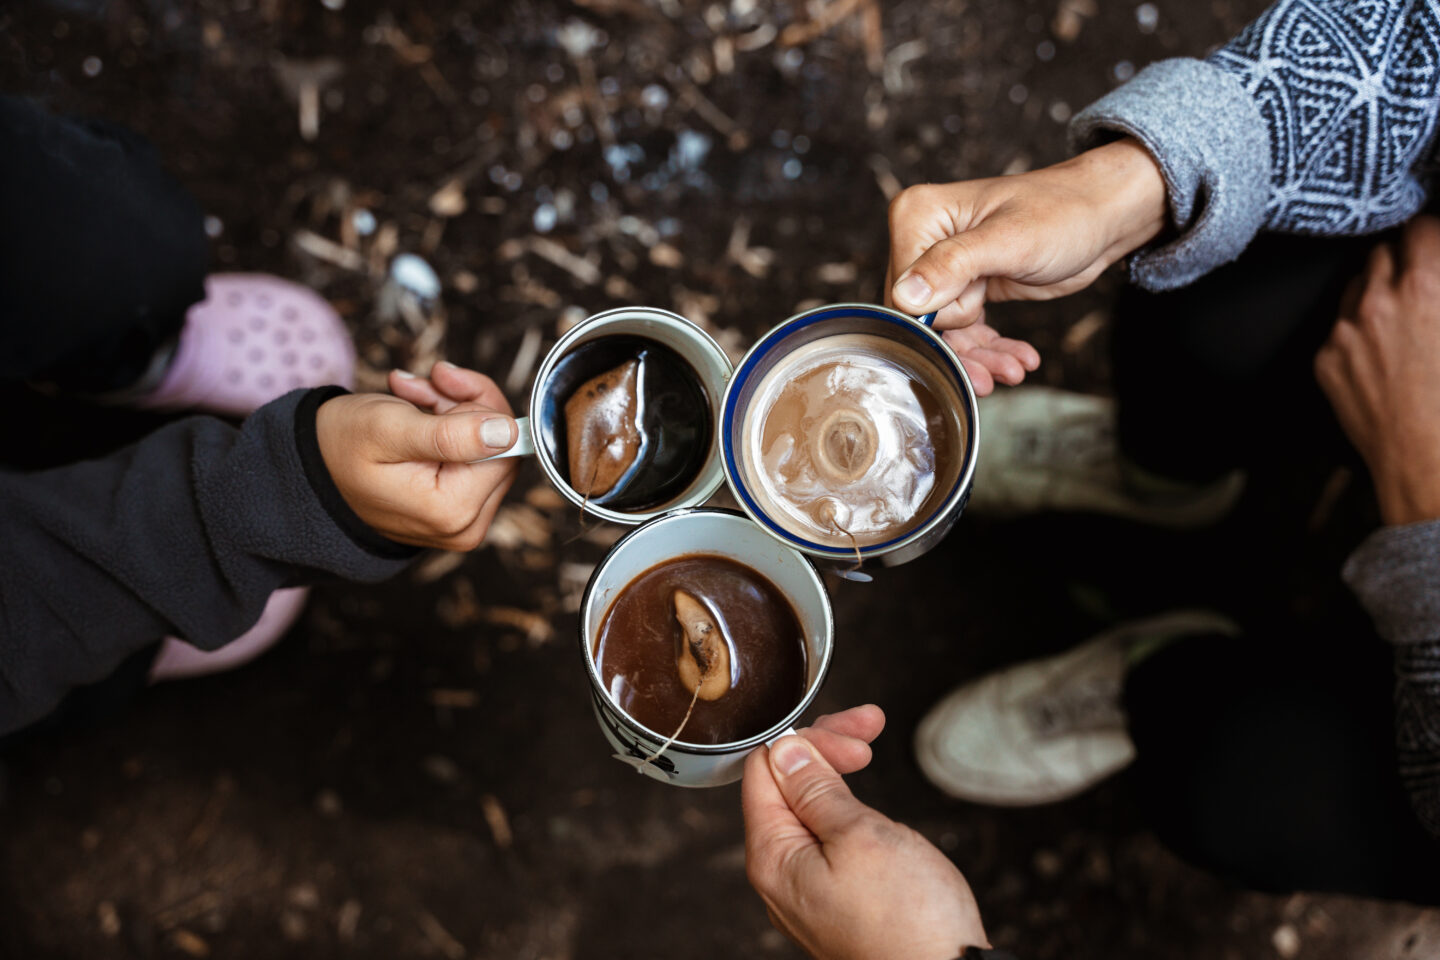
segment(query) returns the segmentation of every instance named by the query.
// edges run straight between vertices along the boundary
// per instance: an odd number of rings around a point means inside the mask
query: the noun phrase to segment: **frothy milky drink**
[[[924,521],[947,499],[958,476],[965,437],[960,415],[961,399],[953,385],[931,360],[903,343],[873,334],[855,333],[820,338],[799,348],[775,365],[759,384],[744,416],[741,466],[761,508],[776,523],[797,536],[831,547],[868,546],[901,537]]]

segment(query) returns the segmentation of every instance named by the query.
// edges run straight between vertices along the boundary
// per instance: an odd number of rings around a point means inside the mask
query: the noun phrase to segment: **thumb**
[[[1000,230],[987,222],[970,230],[942,239],[927,249],[898,277],[890,293],[897,308],[916,315],[932,312],[955,300],[975,281],[988,277],[1007,277],[1024,271],[1027,265],[1019,262],[1020,256]]]
[[[808,740],[797,736],[787,736],[776,742],[768,752],[772,774],[784,799],[800,822],[823,843],[836,838],[869,812],[869,808],[856,799],[841,777]]]
[[[499,454],[512,447],[518,437],[518,426],[513,418],[495,411],[458,411],[442,414],[430,414],[411,407],[389,427],[388,447],[399,460],[410,461],[466,463]]]

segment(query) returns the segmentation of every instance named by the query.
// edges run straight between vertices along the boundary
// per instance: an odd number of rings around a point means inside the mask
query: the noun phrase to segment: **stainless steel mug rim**
[[[659,321],[680,328],[693,335],[724,360],[727,381],[733,374],[734,368],[724,350],[710,335],[696,324],[676,313],[653,307],[622,306],[597,313],[582,320],[560,337],[547,354],[536,373],[530,394],[529,423],[536,458],[551,484],[570,502],[605,520],[631,526],[644,523],[656,515],[664,515],[670,508],[659,511],[644,511],[634,514],[623,513],[586,502],[578,496],[565,478],[561,476],[548,451],[540,440],[539,412],[544,398],[543,388],[554,368],[577,339],[585,335],[586,328],[602,320],[634,318]],[[723,468],[720,477],[701,491],[703,495],[694,502],[699,505],[710,498],[726,481]],[[717,416],[716,431],[720,427]]]
[[[694,515],[722,515],[750,522],[744,514],[730,509],[707,507],[674,509],[629,531],[612,545],[595,569],[585,587],[580,607],[579,639],[593,693],[599,696],[603,704],[614,710],[628,726],[662,744],[670,737],[650,729],[628,714],[611,698],[600,677],[589,643],[586,625],[595,587],[607,563],[626,542],[652,528]],[[750,750],[792,726],[813,702],[828,675],[834,648],[834,619],[832,605],[823,580],[813,562],[800,551],[789,548],[803,565],[822,600],[824,632],[827,642],[823,644],[822,658],[815,676],[797,706],[780,721],[762,733],[744,740],[720,744],[693,744],[677,739],[667,750],[696,755],[726,754]],[[702,546],[695,552],[704,552]]]

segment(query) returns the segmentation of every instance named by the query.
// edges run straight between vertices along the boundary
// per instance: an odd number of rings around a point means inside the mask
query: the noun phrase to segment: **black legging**
[[[201,212],[195,201],[165,173],[148,143],[133,133],[106,123],[54,117],[26,99],[0,96],[0,209],[5,215],[0,234],[0,380],[46,381],[73,392],[94,393],[125,387],[140,378],[158,348],[179,333],[187,307],[203,299],[208,249]]]
[[[1282,615],[1243,638],[1195,637],[1176,642],[1142,662],[1127,679],[1125,702],[1138,755],[1132,774],[1148,816],[1162,839],[1183,857],[1244,885],[1272,891],[1321,890],[1440,904],[1440,845],[1424,831],[1410,808],[1396,768],[1391,651],[1361,617],[1335,624],[1327,637],[1297,626]],[[1205,481],[1240,466],[1258,474],[1291,468],[1296,461],[1335,465],[1356,459],[1313,377],[1313,357],[1335,323],[1340,298],[1378,238],[1334,239],[1271,236],[1259,238],[1240,259],[1182,290],[1156,295],[1130,289],[1116,311],[1114,366],[1122,450],[1136,464],[1170,478]],[[1284,575],[1257,582],[1256,590],[1283,591]],[[1285,607],[1285,598],[1257,596],[1263,606]]]

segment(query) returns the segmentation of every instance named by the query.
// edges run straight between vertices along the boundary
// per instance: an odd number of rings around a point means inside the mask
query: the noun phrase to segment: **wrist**
[[[1402,477],[1385,479],[1376,473],[1376,493],[1383,523],[1388,526],[1397,526],[1440,519],[1440,478],[1431,477],[1427,479]]]
[[[1086,151],[1070,161],[1084,184],[1084,189],[1098,222],[1104,224],[1108,249],[1112,254],[1112,262],[1149,243],[1163,231],[1168,221],[1168,201],[1166,184],[1157,163],[1139,141],[1126,137]]]

